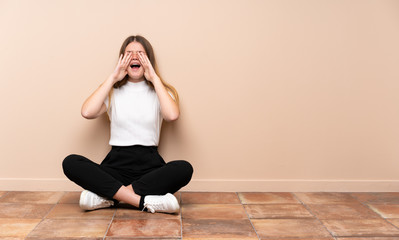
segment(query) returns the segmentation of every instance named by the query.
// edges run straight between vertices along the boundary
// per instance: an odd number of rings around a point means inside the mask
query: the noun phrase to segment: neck
[[[144,77],[143,77],[139,79],[133,79],[129,77],[128,80],[129,81],[134,83],[138,83],[146,80],[145,79]]]

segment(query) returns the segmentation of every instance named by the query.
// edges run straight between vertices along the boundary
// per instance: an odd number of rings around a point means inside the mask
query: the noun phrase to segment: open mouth
[[[133,69],[138,69],[142,66],[138,64],[133,64],[129,66]]]

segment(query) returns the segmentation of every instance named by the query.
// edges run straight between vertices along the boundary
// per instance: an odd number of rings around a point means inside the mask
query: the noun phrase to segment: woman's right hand
[[[88,119],[92,119],[96,118],[107,111],[107,108],[104,102],[110,91],[115,83],[121,80],[126,76],[128,67],[130,67],[130,62],[132,58],[132,53],[128,53],[125,55],[121,54],[117,65],[113,73],[108,77],[106,81],[101,84],[99,88],[88,97],[82,106],[81,113],[83,117]]]
[[[122,80],[126,75],[127,73],[127,68],[129,67],[132,56],[131,52],[128,52],[128,53],[124,55],[122,53],[119,59],[118,63],[112,75],[114,82],[115,83]]]

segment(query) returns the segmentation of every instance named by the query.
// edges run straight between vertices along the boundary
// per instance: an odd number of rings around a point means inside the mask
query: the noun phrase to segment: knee
[[[185,168],[190,177],[190,180],[192,176],[194,171],[193,167],[189,162],[185,161],[184,160],[185,166]]]
[[[179,167],[179,171],[182,176],[186,182],[186,183],[190,182],[191,179],[193,174],[194,170],[192,166],[189,162],[184,160],[179,160],[181,161],[176,161]]]
[[[76,164],[80,156],[73,154],[71,154],[64,159],[62,163],[62,167],[65,175],[69,175],[67,174],[70,173]]]

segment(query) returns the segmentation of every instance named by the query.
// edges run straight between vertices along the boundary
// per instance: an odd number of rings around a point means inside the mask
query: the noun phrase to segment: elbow
[[[107,111],[106,107],[104,103],[101,108],[98,110],[95,108],[88,107],[84,105],[82,106],[81,110],[81,114],[84,118],[89,119],[94,119],[98,118],[101,115]]]
[[[164,120],[168,122],[176,121],[179,117],[180,114],[179,111],[175,111],[177,112],[172,112],[170,113],[166,116],[164,116]]]
[[[82,118],[83,117],[87,119],[92,119],[92,116],[87,112],[81,111]]]
[[[93,114],[86,110],[82,108],[81,113],[82,117],[84,117],[86,119],[94,119],[97,117],[93,115]]]

